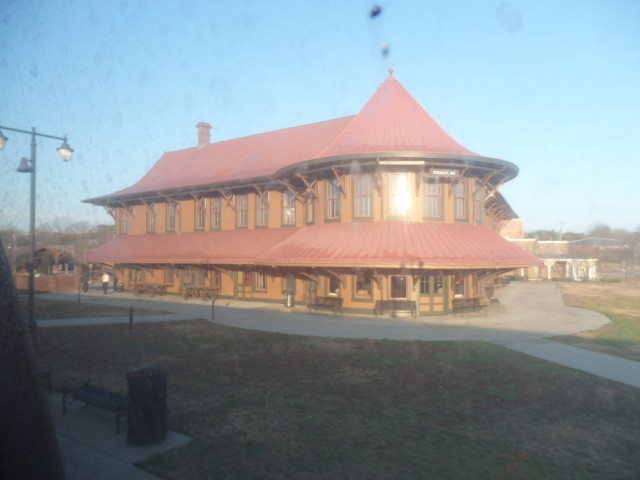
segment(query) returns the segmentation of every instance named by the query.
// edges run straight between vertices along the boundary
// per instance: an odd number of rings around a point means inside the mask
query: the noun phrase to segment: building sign
[[[460,175],[460,171],[456,169],[436,168],[430,168],[430,174],[435,176],[450,177],[457,177]]]

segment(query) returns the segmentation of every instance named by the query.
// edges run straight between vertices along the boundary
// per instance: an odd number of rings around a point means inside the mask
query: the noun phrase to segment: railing
[[[59,275],[48,275],[35,277],[34,282],[34,287],[36,292],[48,292],[71,291],[77,290],[78,282],[76,275],[72,274],[63,274]],[[17,291],[26,291],[28,288],[28,275],[19,274],[14,277]]]

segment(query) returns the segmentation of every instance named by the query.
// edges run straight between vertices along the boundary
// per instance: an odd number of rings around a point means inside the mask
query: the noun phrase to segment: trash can
[[[293,307],[295,303],[294,294],[294,292],[290,291],[285,291],[284,294],[284,306],[287,307]]]
[[[167,429],[167,408],[166,404],[168,372],[157,366],[149,365],[139,367],[127,373],[129,405],[128,418],[128,429],[127,440],[130,445],[148,445],[161,442],[165,437]]]

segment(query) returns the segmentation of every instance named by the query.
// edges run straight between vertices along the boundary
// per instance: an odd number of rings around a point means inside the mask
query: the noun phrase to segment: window
[[[465,281],[463,280],[458,281],[460,282],[455,283],[454,288],[454,297],[460,298],[465,296]]]
[[[208,274],[209,273],[203,270],[196,270],[195,273],[195,285],[198,286],[205,286]]]
[[[329,220],[340,220],[340,210],[341,205],[340,200],[341,190],[340,185],[337,179],[333,179],[327,182],[327,196],[326,219]]]
[[[341,283],[339,278],[334,275],[329,276],[328,294],[331,296],[339,296],[340,294],[340,285]]]
[[[372,217],[372,203],[373,181],[370,175],[366,174],[367,175],[356,175],[354,178],[354,218],[368,218]]]
[[[390,182],[389,193],[390,193],[389,206],[389,217],[397,217],[406,218],[410,216],[411,206],[411,198],[408,174],[404,173],[392,173],[389,178]]]
[[[123,235],[127,234],[128,214],[127,208],[125,207],[124,207],[120,209],[120,234]]]
[[[407,276],[392,275],[390,278],[390,299],[407,299]]]
[[[212,272],[212,287],[215,289],[220,289],[221,287],[221,274],[219,271],[216,271]]]
[[[195,201],[195,230],[204,230],[205,226],[206,214],[206,198],[202,198]]]
[[[255,276],[256,280],[255,287],[256,291],[266,292],[267,290],[267,278],[265,274],[263,273],[257,272]]]
[[[442,218],[443,191],[442,186],[437,178],[425,178],[424,185],[424,218]]]
[[[152,203],[147,206],[147,218],[146,229],[147,233],[155,233],[156,219],[156,203]]]
[[[253,284],[253,273],[250,271],[246,271],[244,272],[243,273],[243,283],[244,287],[252,288]]]
[[[478,188],[474,195],[474,216],[476,224],[482,224],[484,215],[484,192],[483,188]]]
[[[135,268],[133,268],[129,270],[129,279],[130,283],[143,283],[145,280],[145,272],[142,270]]]
[[[295,292],[296,288],[296,279],[294,275],[287,275],[284,280],[284,290],[287,291],[291,292]]]
[[[267,191],[262,194],[258,194],[256,197],[256,227],[268,227],[268,217],[269,195]]]
[[[288,190],[283,191],[283,225],[295,225],[296,221],[296,199],[294,194]]]
[[[166,203],[166,232],[174,232],[176,225],[176,205],[174,202]]]
[[[213,197],[211,200],[211,229],[220,229],[222,225],[222,203],[220,197]]]
[[[454,213],[455,219],[466,219],[466,196],[465,179],[461,178],[455,185],[454,190]]]
[[[165,272],[165,283],[168,285],[173,285],[174,283],[174,270],[172,269],[165,269],[164,274]]]
[[[305,206],[305,220],[306,224],[313,224],[315,221],[315,201],[317,197],[317,183],[314,183],[312,187],[311,186],[312,192],[307,192],[307,200]]]
[[[441,295],[443,292],[443,280],[442,275],[431,275],[423,274],[420,279],[420,295]]]
[[[355,296],[359,298],[371,298],[372,294],[372,285],[371,276],[362,271],[358,271],[355,277]]]
[[[235,195],[236,205],[236,227],[241,228],[246,228],[248,225],[248,195]]]

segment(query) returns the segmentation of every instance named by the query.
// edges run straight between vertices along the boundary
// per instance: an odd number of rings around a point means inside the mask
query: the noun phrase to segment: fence
[[[78,287],[78,280],[75,274],[62,274],[58,275],[54,275],[36,276],[34,286],[36,292],[48,292],[75,291]],[[26,291],[28,288],[28,275],[19,274],[14,277],[17,291]]]

